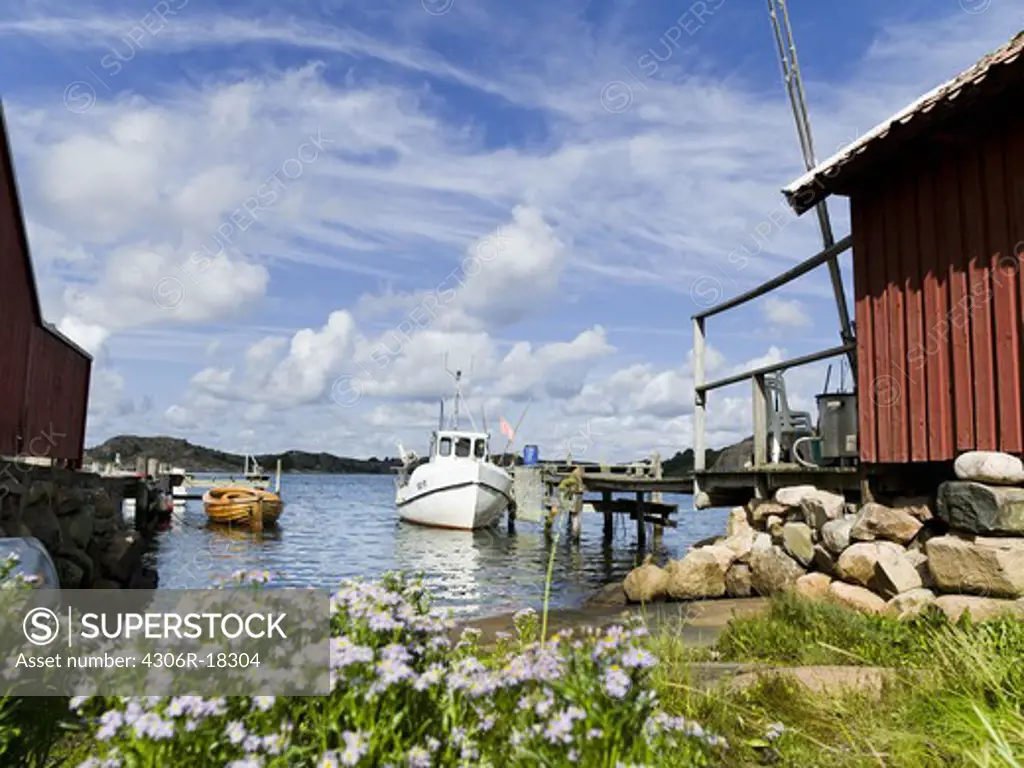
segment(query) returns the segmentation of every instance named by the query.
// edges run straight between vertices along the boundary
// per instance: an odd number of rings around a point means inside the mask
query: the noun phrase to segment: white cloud
[[[802,303],[797,300],[788,300],[773,296],[769,296],[764,299],[762,307],[764,314],[768,321],[778,326],[800,328],[809,327],[813,324],[810,317],[806,312]]]
[[[93,431],[131,423],[117,402],[173,376],[151,430],[173,428],[212,442],[241,440],[244,428],[286,443],[353,453],[383,452],[385,432],[423,427],[436,398],[450,389],[442,357],[472,371],[470,391],[498,409],[519,410],[519,403],[534,398],[530,420],[544,439],[566,440],[591,422],[605,432],[607,451],[686,446],[691,437],[692,369],[685,341],[672,350],[645,337],[630,345],[609,342],[616,324],[685,326],[694,279],[712,275],[725,293],[737,293],[818,249],[820,240],[812,219],[775,221],[780,188],[800,171],[789,109],[781,91],[766,92],[744,63],[697,67],[700,50],[682,51],[639,89],[628,112],[610,116],[600,103],[600,88],[650,43],[629,36],[625,16],[601,34],[567,9],[548,7],[544,17],[496,17],[493,8],[469,7],[447,34],[470,45],[486,38],[493,54],[474,63],[428,49],[429,20],[419,9],[375,27],[355,10],[343,25],[316,18],[266,16],[255,5],[250,18],[231,18],[191,7],[146,43],[153,75],[131,92],[128,68],[87,114],[72,114],[52,98],[66,83],[8,94],[7,109],[45,306],[67,334],[91,350],[130,349],[132,373],[99,381]],[[1005,39],[1018,22],[1009,4],[995,4],[983,15],[960,14],[910,27],[891,24],[842,80],[817,78],[814,62],[804,61],[818,146],[828,153]],[[811,328],[822,310],[834,326],[828,277],[823,269],[762,304],[766,325],[755,310],[738,314],[726,344],[708,350],[708,377],[724,375],[768,347],[762,364],[810,350],[789,333],[782,351],[777,329]],[[61,51],[105,53],[103,41],[123,35],[138,19],[72,8],[65,17],[41,17],[32,3],[20,4],[0,21],[0,37],[26,36]],[[745,434],[750,395],[738,390],[710,396],[711,439]],[[522,126],[466,99],[456,104],[441,83],[488,94],[505,107],[527,106]],[[200,80],[184,80],[175,65],[197,50],[224,55]],[[348,410],[328,397],[338,376],[355,377],[362,400]],[[301,66],[259,69],[250,53],[277,45]],[[821,384],[817,366],[811,373],[792,371],[793,399],[804,400]],[[275,199],[245,220],[247,201],[266,202],[269,182]],[[742,268],[728,256],[746,248]],[[571,36],[571,51],[551,44]],[[478,248],[496,256],[472,262]],[[246,426],[222,417],[242,412]],[[833,206],[837,230],[847,218]],[[217,258],[189,261],[205,249]]]

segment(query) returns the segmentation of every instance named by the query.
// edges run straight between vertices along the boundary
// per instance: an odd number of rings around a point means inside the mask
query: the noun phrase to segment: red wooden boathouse
[[[1024,321],[1024,281],[1020,272],[1024,262],[1024,32],[965,72],[926,95],[787,187],[783,192],[798,214],[833,194],[850,197],[856,319],[859,458],[864,465],[949,461],[965,450],[997,450],[1024,455]]]
[[[83,457],[87,407],[92,357],[43,320],[14,173],[12,158],[2,109],[0,105],[0,456],[30,456],[53,459],[69,466],[80,467]]]

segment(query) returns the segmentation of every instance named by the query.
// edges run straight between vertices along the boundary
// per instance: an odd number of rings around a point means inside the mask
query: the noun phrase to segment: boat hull
[[[422,465],[413,472],[405,485],[399,488],[396,500],[400,519],[410,523],[437,528],[471,530],[493,526],[500,521],[502,514],[509,506],[511,495],[511,477],[501,468],[483,462],[468,461],[448,464],[441,469],[433,464]]]
[[[277,495],[269,492],[246,488],[236,487],[234,488],[218,488],[207,491],[203,496],[204,508],[210,522],[214,523],[247,526],[254,529],[261,529],[266,526],[275,525],[283,512],[283,503]]]

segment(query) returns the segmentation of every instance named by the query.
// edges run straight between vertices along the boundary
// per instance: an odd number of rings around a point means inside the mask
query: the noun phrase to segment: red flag
[[[500,427],[502,434],[506,436],[509,441],[514,440],[515,432],[511,424],[503,417],[500,420]]]

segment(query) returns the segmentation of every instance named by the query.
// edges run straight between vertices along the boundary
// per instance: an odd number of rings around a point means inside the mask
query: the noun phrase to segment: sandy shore
[[[575,609],[563,609],[551,610],[548,615],[549,634],[563,629],[587,626],[604,626],[618,622],[626,615],[640,615],[650,631],[671,631],[680,635],[690,645],[711,645],[732,618],[761,614],[767,611],[769,601],[764,598],[743,598],[674,603],[657,603],[644,606],[592,606]],[[481,641],[485,646],[493,643],[497,632],[514,633],[514,612],[462,621],[458,628],[471,627],[482,631]]]

